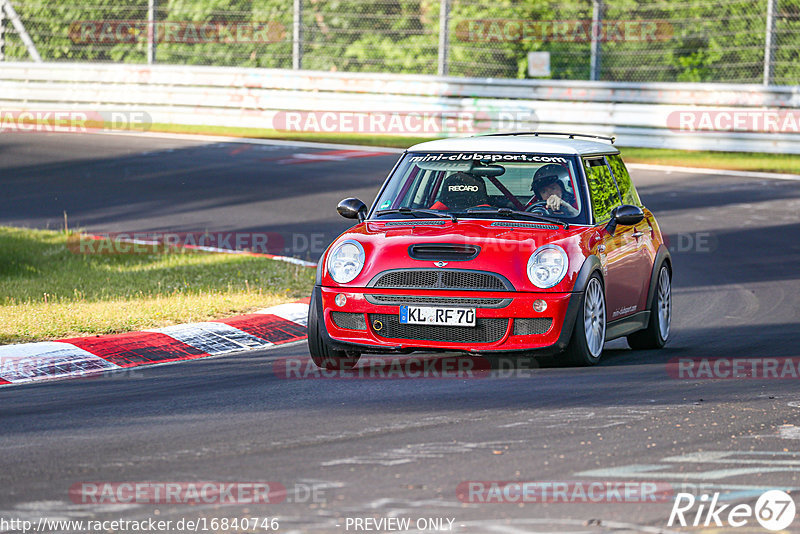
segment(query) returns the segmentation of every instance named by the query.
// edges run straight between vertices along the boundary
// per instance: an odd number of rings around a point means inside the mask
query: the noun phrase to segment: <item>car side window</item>
[[[584,159],[584,165],[591,198],[592,206],[596,223],[604,222],[611,218],[611,211],[622,203],[620,197],[616,184],[609,168],[602,157]]]
[[[622,200],[622,204],[632,205],[642,207],[642,204],[637,192],[623,161],[619,154],[605,156],[610,167],[617,184]]]

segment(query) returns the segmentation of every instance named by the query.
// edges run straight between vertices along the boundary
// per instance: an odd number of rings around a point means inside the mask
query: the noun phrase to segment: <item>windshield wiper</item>
[[[418,214],[427,215],[442,218],[449,218],[453,222],[457,222],[457,218],[454,214],[448,213],[442,213],[437,211],[419,208],[402,207],[397,209],[379,210],[374,213],[379,216],[381,215],[396,213],[418,217]]]
[[[525,211],[515,210],[507,208],[469,208],[466,213],[489,213],[509,217],[516,215],[530,218],[536,220],[558,225],[563,225],[564,229],[568,229],[569,225],[567,222],[554,218],[532,213]]]

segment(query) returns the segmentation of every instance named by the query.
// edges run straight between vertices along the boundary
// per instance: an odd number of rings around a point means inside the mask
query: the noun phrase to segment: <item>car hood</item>
[[[384,271],[402,269],[460,269],[490,272],[502,275],[519,291],[570,291],[591,245],[592,237],[598,232],[592,227],[572,226],[565,230],[563,226],[533,221],[469,219],[457,220],[413,220],[367,221],[354,226],[334,241],[328,252],[344,240],[355,240],[361,244],[365,253],[365,264],[360,274],[349,284],[338,284],[331,279],[324,266],[327,260],[327,251],[323,260],[322,284],[326,286],[353,287],[368,287],[371,280]],[[532,253],[539,247],[548,244],[560,245],[567,254],[569,261],[567,274],[562,282],[552,288],[545,290],[533,286],[527,276],[527,263]],[[424,259],[412,257],[411,246],[442,244],[467,245],[481,248],[473,259],[459,260],[451,257],[426,254]]]

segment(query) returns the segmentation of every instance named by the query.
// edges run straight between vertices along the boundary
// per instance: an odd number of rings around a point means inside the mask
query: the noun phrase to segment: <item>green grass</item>
[[[783,173],[800,173],[800,155],[780,155],[764,153],[752,153],[722,152],[620,147],[626,162],[735,170],[756,171]],[[190,126],[159,124],[153,124],[152,131],[258,138],[363,145],[399,148],[406,148],[412,145],[437,138],[358,134],[288,133],[275,130],[210,126]]]
[[[800,155],[782,154],[752,153],[695,151],[641,148],[619,148],[627,163],[641,163],[734,170],[756,171],[784,173],[800,173]]]
[[[314,269],[258,257],[186,251],[175,251],[157,254],[77,254],[67,248],[67,235],[63,232],[0,227],[0,344],[26,342],[86,335],[115,333],[160,327],[178,323],[216,319],[247,312],[308,296],[313,285]]]

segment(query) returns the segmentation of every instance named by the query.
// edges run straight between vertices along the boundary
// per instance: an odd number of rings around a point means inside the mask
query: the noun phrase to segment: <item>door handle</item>
[[[640,231],[637,231],[633,233],[632,236],[638,239],[644,235],[644,233]]]

